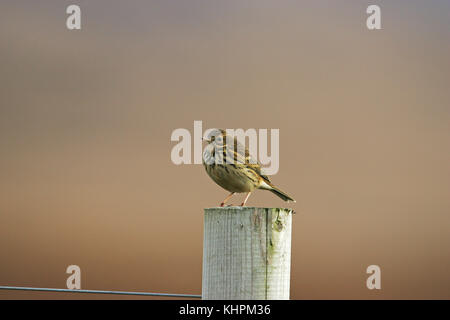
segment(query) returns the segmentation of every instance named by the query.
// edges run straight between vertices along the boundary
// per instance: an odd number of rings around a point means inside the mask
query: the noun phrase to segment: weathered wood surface
[[[292,209],[274,208],[234,207],[226,207],[205,209],[204,222],[202,293],[202,299],[263,299],[289,299],[292,213]]]

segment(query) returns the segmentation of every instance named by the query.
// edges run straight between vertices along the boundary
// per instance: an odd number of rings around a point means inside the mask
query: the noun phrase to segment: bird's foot
[[[224,203],[222,203],[221,202],[220,207],[231,207],[234,205],[230,204],[225,205],[225,203]]]

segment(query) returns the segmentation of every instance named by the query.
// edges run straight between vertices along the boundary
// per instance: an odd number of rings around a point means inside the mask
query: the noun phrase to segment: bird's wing
[[[264,179],[270,182],[270,180],[267,176],[262,173],[261,166],[257,159],[250,154],[247,147],[244,147],[237,139],[235,136],[234,141],[234,148],[231,148],[231,146],[227,147],[227,157],[233,157],[235,164],[240,164],[252,169],[253,170]]]

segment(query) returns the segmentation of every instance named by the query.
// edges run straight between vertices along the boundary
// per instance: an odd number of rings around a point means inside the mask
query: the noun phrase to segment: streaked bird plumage
[[[272,184],[268,176],[263,175],[260,164],[236,138],[227,136],[225,130],[219,129],[214,129],[209,134],[207,139],[205,139],[208,143],[203,152],[203,163],[207,173],[215,183],[232,193],[220,204],[224,206],[234,193],[247,193],[246,197],[241,205],[244,206],[250,195],[254,190],[258,189],[269,190],[285,201],[289,201],[296,202],[293,198]]]

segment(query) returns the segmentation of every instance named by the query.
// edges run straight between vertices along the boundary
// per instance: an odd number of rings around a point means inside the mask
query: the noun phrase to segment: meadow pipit
[[[221,207],[236,193],[247,193],[241,206],[245,205],[251,193],[256,189],[269,190],[285,201],[290,201],[295,202],[295,200],[281,190],[274,186],[266,175],[262,174],[260,165],[255,158],[250,155],[248,149],[238,142],[236,137],[227,137],[225,130],[219,129],[215,129],[210,132],[205,140],[208,144],[203,153],[203,163],[208,174],[217,184],[231,193],[223,201],[220,205]]]

